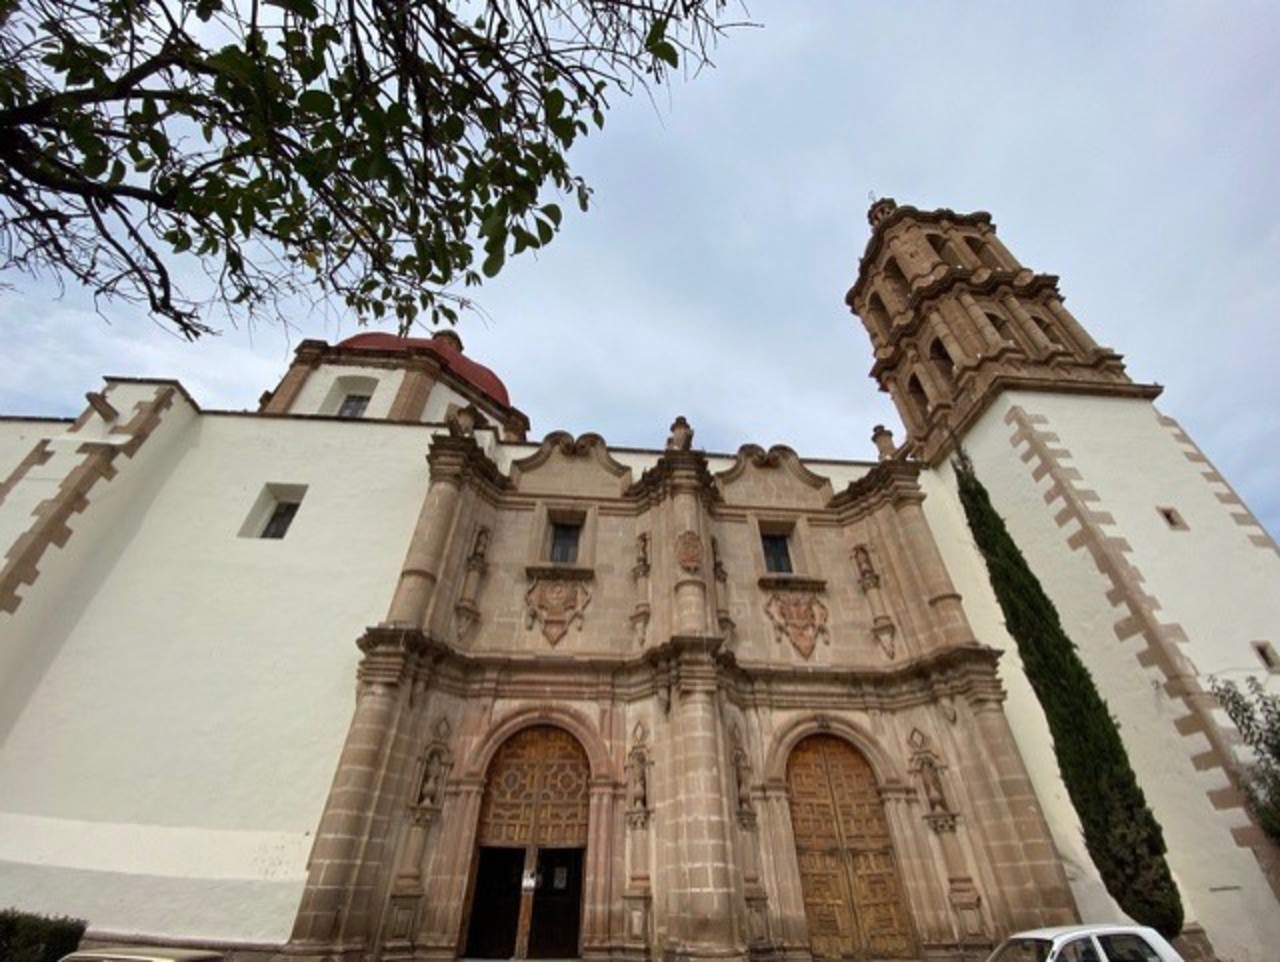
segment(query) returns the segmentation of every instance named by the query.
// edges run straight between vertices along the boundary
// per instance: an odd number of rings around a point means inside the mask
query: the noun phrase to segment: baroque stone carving
[[[627,790],[626,799],[628,824],[634,828],[644,828],[647,824],[649,815],[647,769],[650,764],[647,745],[647,730],[643,722],[638,721],[633,732],[633,746],[628,754],[627,773]]]
[[[666,450],[689,451],[691,447],[694,432],[684,416],[677,416],[670,428],[670,435],[666,443]]]
[[[874,565],[870,548],[863,543],[854,547],[853,558],[858,575],[859,586],[868,599],[872,610],[872,635],[887,658],[891,660],[896,657],[896,627],[893,620],[888,613],[881,589],[881,578]]]
[[[699,535],[695,531],[687,530],[677,536],[676,543],[676,559],[681,569],[690,574],[696,573],[700,570],[704,560],[704,551],[702,541]]]
[[[545,575],[535,578],[526,595],[526,627],[532,627],[535,622],[541,623],[544,637],[553,647],[563,638],[572,624],[577,623],[580,631],[584,612],[591,599],[590,589],[578,578],[560,578],[553,575]]]
[[[819,638],[829,643],[827,624],[829,617],[828,610],[821,600],[811,593],[799,591],[782,591],[773,593],[764,609],[774,625],[776,640],[788,640],[801,656],[808,659],[811,655]]]
[[[466,560],[464,581],[459,600],[455,606],[453,626],[456,640],[463,641],[481,617],[477,602],[477,594],[481,580],[487,571],[487,553],[491,537],[490,529],[482,526],[476,532],[471,553]]]
[[[737,814],[740,822],[746,827],[754,824],[755,814],[751,799],[751,782],[752,770],[747,752],[742,744],[741,730],[735,725],[731,732],[732,753],[731,760],[734,774]]]

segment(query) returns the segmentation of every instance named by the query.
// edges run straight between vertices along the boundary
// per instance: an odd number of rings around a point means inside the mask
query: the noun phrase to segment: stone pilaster
[[[319,365],[327,346],[324,341],[306,340],[300,344],[295,353],[295,359],[277,387],[270,395],[261,409],[262,413],[275,414],[290,413],[297,398],[309,377]]]
[[[359,669],[356,707],[310,857],[308,879],[291,937],[291,948],[306,950],[311,945],[325,951],[343,945],[360,945],[368,930],[367,906],[356,889],[361,867],[361,852],[375,807],[376,786],[384,764],[405,684],[420,664],[427,645],[420,632],[387,628],[372,628],[358,641],[363,654]]]

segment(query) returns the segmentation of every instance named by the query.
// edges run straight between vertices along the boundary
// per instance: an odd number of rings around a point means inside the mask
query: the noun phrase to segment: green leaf
[[[540,208],[540,213],[550,220],[555,227],[559,227],[562,220],[562,212],[560,207],[555,204],[547,204]]]
[[[299,108],[314,115],[326,118],[332,117],[335,111],[334,99],[327,92],[312,89],[304,91],[299,97],[297,101]]]
[[[491,278],[497,275],[501,270],[505,262],[505,252],[503,248],[499,247],[489,253],[482,266],[482,270],[485,276]]]
[[[679,56],[676,47],[668,41],[663,40],[649,47],[648,51],[656,58],[666,63],[673,68],[678,67]]]

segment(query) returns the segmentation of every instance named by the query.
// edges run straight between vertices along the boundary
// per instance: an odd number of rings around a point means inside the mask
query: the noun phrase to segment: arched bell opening
[[[518,731],[499,747],[488,767],[471,874],[463,951],[467,958],[574,958],[579,957],[590,802],[590,767],[586,751],[571,733],[554,725],[537,725]]]
[[[914,958],[916,942],[876,776],[866,757],[846,740],[830,734],[815,734],[804,738],[791,750],[786,768],[795,845],[811,951],[815,958],[869,959]]]

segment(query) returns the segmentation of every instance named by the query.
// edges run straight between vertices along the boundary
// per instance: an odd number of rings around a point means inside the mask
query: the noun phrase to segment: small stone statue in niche
[[[647,810],[647,771],[648,760],[643,748],[637,747],[631,751],[627,787],[627,807],[629,811],[641,812]]]
[[[939,770],[935,761],[931,755],[924,754],[919,757],[918,766],[925,797],[931,812],[945,812],[949,811]]]
[[[733,763],[736,787],[737,806],[739,813],[747,813],[752,811],[751,793],[751,778],[752,772],[746,751],[738,744],[733,753]]]
[[[444,772],[444,763],[439,752],[434,751],[427,757],[418,802],[420,807],[435,807],[438,803]]]

